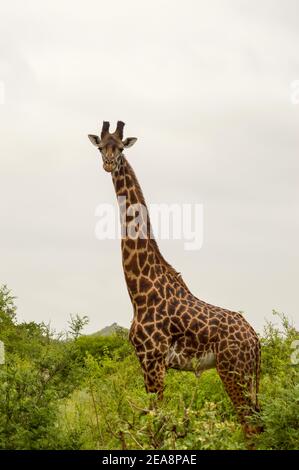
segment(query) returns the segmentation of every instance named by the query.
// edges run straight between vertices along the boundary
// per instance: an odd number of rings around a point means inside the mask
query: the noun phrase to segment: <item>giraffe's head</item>
[[[116,129],[114,133],[109,133],[109,122],[104,121],[102,126],[101,137],[94,135],[88,135],[89,138],[93,145],[97,147],[101,153],[103,161],[103,167],[107,172],[111,172],[115,170],[122,155],[124,149],[132,146],[136,142],[137,138],[130,137],[123,140],[123,129],[125,124],[121,121],[118,121]]]

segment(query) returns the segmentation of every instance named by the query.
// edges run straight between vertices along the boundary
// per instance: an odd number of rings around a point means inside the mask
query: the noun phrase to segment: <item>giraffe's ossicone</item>
[[[139,209],[146,208],[144,197],[134,171],[123,154],[124,148],[132,146],[136,142],[136,138],[123,139],[124,122],[118,121],[115,133],[109,133],[109,123],[104,121],[101,136],[89,135],[91,142],[98,147],[102,155],[104,169],[112,174],[113,183],[119,203],[123,237],[121,243],[124,274],[134,313],[130,334],[130,340],[134,347],[143,371],[147,392],[156,392],[162,399],[165,373],[168,368],[192,371],[198,376],[205,370],[212,367],[216,368],[233,403],[246,433],[257,432],[257,428],[252,427],[248,419],[253,413],[259,410],[258,397],[261,352],[259,339],[254,330],[240,313],[214,306],[200,300],[191,293],[180,275],[163,258],[153,237],[148,212]],[[132,230],[132,221],[138,207],[138,232]]]

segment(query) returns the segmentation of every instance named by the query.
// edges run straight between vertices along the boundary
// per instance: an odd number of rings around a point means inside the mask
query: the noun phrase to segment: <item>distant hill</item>
[[[91,336],[109,336],[116,332],[117,330],[121,330],[128,331],[126,328],[122,327],[115,322],[109,326],[107,326],[100,330],[92,334]]]

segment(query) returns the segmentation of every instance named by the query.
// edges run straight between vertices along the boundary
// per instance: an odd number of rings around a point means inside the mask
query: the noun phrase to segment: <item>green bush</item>
[[[79,385],[82,372],[74,359],[74,342],[57,340],[45,325],[32,322],[18,324],[16,320],[13,298],[5,286],[0,291],[0,339],[5,345],[5,364],[0,365],[0,449],[38,449],[63,448],[71,445],[74,441],[73,436],[61,433],[57,426],[57,421],[59,410],[59,401],[68,396]]]
[[[224,449],[245,449],[248,444],[245,440],[231,403],[215,370],[206,371],[198,380],[192,373],[171,370],[167,372],[164,400],[159,404],[155,395],[146,395],[143,377],[138,361],[128,340],[126,331],[119,331],[109,337],[95,336],[81,336],[82,328],[88,319],[77,315],[70,320],[70,336],[54,335],[46,325],[33,322],[18,324],[14,300],[7,288],[3,287],[0,291],[0,339],[5,343],[6,363],[0,366],[0,449]],[[280,319],[281,327],[268,322],[261,338],[262,348],[262,369],[260,393],[261,413],[253,420],[264,427],[264,432],[252,439],[256,449],[299,449],[299,405],[298,366],[291,363],[293,341],[299,339],[298,333],[285,316],[274,312],[275,318]]]
[[[77,358],[83,365],[84,359],[87,354],[91,355],[97,358],[103,358],[104,356],[115,357],[113,358],[123,359],[133,351],[130,344],[126,337],[124,338],[121,333],[115,333],[110,336],[82,336],[77,339],[76,343],[75,354]]]
[[[272,312],[280,321],[282,326],[280,329],[272,323],[267,322],[262,340],[262,384],[260,398],[262,409],[260,421],[265,431],[257,438],[257,447],[260,449],[282,449],[286,450],[299,449],[299,365],[292,364],[291,360],[291,356],[294,351],[293,347],[294,341],[299,339],[299,335],[286,316],[275,311]]]

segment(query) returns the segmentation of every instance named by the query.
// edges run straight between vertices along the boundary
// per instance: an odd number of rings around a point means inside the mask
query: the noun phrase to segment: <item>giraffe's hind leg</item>
[[[250,419],[256,410],[254,383],[254,377],[255,369],[251,364],[255,361],[244,362],[243,358],[245,353],[244,348],[239,354],[238,347],[231,347],[231,348],[217,354],[216,363],[217,370],[227,392],[233,404],[245,434],[247,436],[257,433],[259,429],[250,423]]]

